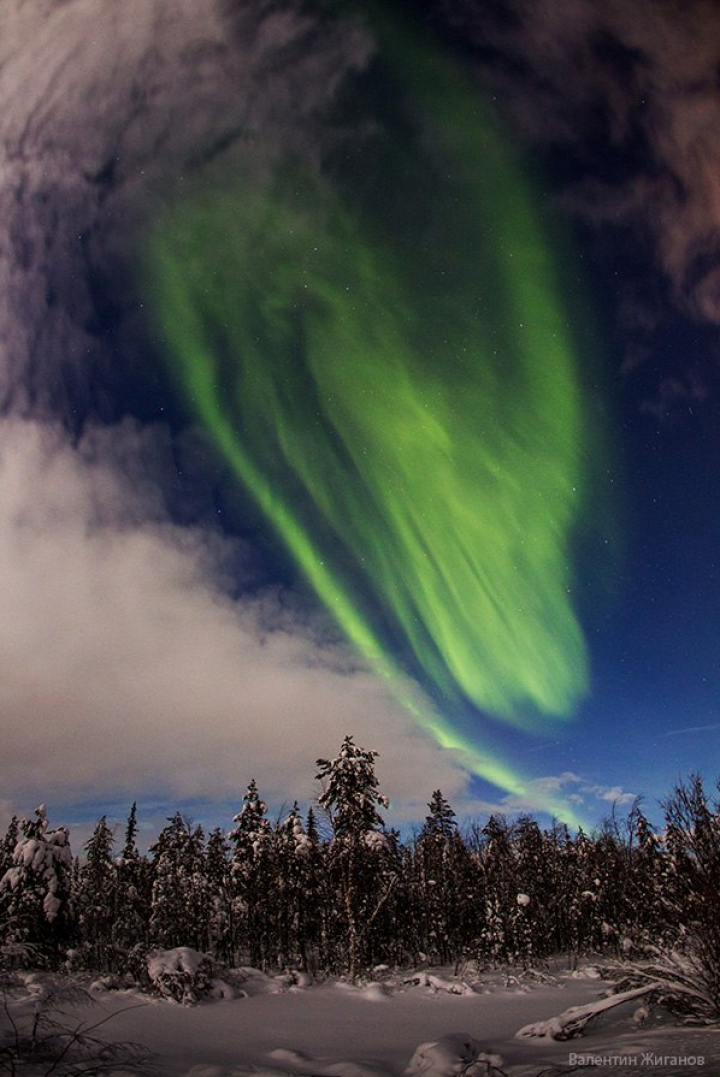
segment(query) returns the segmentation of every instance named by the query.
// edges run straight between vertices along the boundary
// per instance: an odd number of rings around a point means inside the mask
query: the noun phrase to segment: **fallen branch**
[[[603,978],[614,978],[618,980],[618,990],[624,990],[652,983],[659,984],[656,1002],[674,1014],[688,1021],[717,1024],[719,1011],[717,983],[712,968],[705,965],[697,954],[674,951],[663,952],[654,947],[646,949],[655,959],[645,963],[627,963],[605,966],[600,969]]]
[[[546,1021],[526,1025],[516,1033],[516,1038],[527,1038],[534,1037],[558,1040],[566,1040],[583,1034],[586,1025],[598,1015],[625,1003],[658,990],[662,985],[655,982],[582,1006],[573,1007]]]

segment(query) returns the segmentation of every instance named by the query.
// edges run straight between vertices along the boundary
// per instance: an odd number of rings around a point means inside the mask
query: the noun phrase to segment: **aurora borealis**
[[[716,776],[719,515],[713,506],[720,446],[717,278],[720,15],[703,0],[674,5],[504,0],[123,0],[11,0],[0,6],[0,204],[7,227],[0,251],[0,708],[5,734],[2,807],[25,815],[41,802],[82,820],[144,802],[148,820],[182,806],[212,827],[253,776],[268,804],[312,803],[314,759],[332,756],[344,734],[379,752],[379,773],[399,825],[413,825],[438,786],[462,819],[534,810],[588,827],[643,793],[650,804],[693,768]]]
[[[587,686],[587,661],[573,600],[572,533],[585,499],[583,459],[591,451],[592,425],[584,409],[575,348],[550,241],[518,165],[472,87],[418,47],[414,72],[431,72],[435,105],[427,118],[448,172],[429,193],[392,191],[393,220],[383,207],[357,212],[325,182],[283,160],[263,185],[242,182],[182,200],[158,226],[151,242],[151,273],[172,364],[190,408],[203,423],[240,480],[250,490],[304,575],[351,641],[376,669],[392,679],[396,651],[436,699],[440,715],[430,723],[440,743],[470,747],[481,775],[514,792],[522,782],[497,760],[482,759],[482,718],[461,734],[452,717],[464,700],[487,716],[537,729],[542,718],[570,717]],[[410,225],[397,212],[402,205],[426,239],[418,245],[401,242]],[[368,186],[362,173],[352,182]]]

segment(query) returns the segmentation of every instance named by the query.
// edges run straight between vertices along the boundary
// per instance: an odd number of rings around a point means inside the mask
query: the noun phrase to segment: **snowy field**
[[[329,1077],[495,1077],[551,1077],[572,1071],[619,1077],[686,1077],[691,1074],[720,1076],[720,1029],[684,1028],[662,1013],[648,1014],[641,997],[594,1018],[582,1037],[566,1040],[516,1036],[520,1028],[556,1017],[571,1007],[584,1006],[604,999],[607,986],[589,967],[575,974],[562,970],[541,979],[498,972],[455,976],[447,970],[376,974],[378,979],[355,986],[342,982],[310,983],[307,977],[270,977],[246,968],[235,985],[245,997],[223,998],[190,1006],[129,991],[106,991],[98,982],[91,987],[93,1006],[65,1012],[66,1025],[93,1024],[113,1015],[96,1033],[109,1041],[133,1041],[143,1044],[152,1054],[156,1072],[166,1077],[249,1077],[256,1074]],[[27,991],[41,996],[46,982],[30,976]],[[116,1068],[117,1076],[131,1071]]]

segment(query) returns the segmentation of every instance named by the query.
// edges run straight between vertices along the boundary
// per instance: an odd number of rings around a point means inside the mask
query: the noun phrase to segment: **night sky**
[[[397,826],[422,820],[432,791],[440,786],[461,819],[524,811],[591,827],[640,796],[651,819],[676,782],[696,771],[713,783],[719,775],[718,659],[720,514],[714,509],[720,449],[720,7],[707,1],[472,0],[338,4],[275,0],[5,0],[0,11],[0,693],[3,815],[28,814],[43,800],[56,820],[87,827],[102,813],[121,819],[134,799],[149,830],[176,808],[211,826],[229,819],[253,776],[273,811],[314,798],[314,760],[333,755],[346,733],[379,752],[378,773]]]

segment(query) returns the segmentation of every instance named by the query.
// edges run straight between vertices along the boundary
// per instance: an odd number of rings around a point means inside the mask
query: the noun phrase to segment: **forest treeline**
[[[534,964],[552,954],[638,956],[647,945],[673,947],[689,941],[716,975],[720,1003],[720,810],[697,776],[678,786],[663,805],[664,821],[658,834],[637,804],[622,822],[609,822],[590,835],[559,824],[543,829],[528,815],[510,823],[498,815],[460,830],[453,809],[438,789],[432,795],[423,827],[408,841],[384,826],[381,810],[387,804],[375,776],[375,756],[346,737],[336,758],[317,762],[323,789],[317,808],[303,817],[296,807],[272,824],[255,783],[251,782],[229,833],[218,828],[208,833],[175,813],[145,856],[138,851],[136,811],[133,804],[121,844],[102,817],[79,859],[72,856],[67,828],[52,828],[43,806],[31,820],[13,820],[0,846],[0,948],[7,964],[87,969],[129,977],[139,976],[151,950],[187,946],[210,954],[225,964],[353,975],[378,965],[411,966],[420,963]]]

